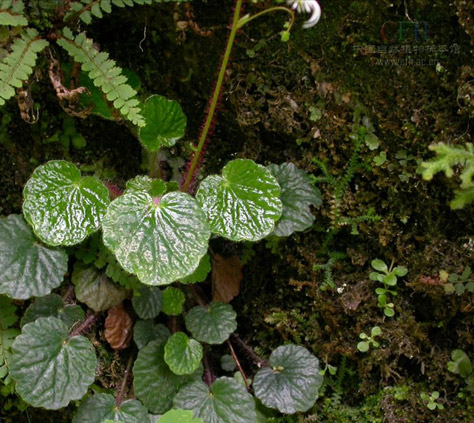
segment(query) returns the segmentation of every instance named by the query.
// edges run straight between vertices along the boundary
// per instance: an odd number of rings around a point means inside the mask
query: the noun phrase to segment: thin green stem
[[[290,32],[294,24],[295,20],[295,14],[292,10],[282,6],[275,6],[270,8],[269,8],[255,14],[251,16],[247,15],[243,17],[239,20],[237,24],[239,29],[251,21],[261,16],[271,12],[278,11],[284,11],[290,15],[290,23],[286,31]]]
[[[239,24],[240,16],[243,0],[237,0],[233,18],[231,32],[229,37],[216,84],[205,123],[195,152],[186,175],[185,181],[182,187],[182,191],[187,192],[191,183],[202,153],[203,148],[213,121],[214,114],[216,110],[226,71],[236,34],[239,28]]]

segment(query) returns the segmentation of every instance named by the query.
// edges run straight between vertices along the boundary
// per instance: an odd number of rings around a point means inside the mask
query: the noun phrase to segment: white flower
[[[303,28],[309,28],[313,26],[320,20],[321,14],[321,8],[319,4],[316,0],[287,0],[287,4],[293,9],[300,13],[311,13],[311,18],[303,24]]]

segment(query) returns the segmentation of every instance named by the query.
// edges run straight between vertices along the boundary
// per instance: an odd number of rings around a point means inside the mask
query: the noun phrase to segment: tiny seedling
[[[466,266],[464,270],[461,274],[452,273],[448,275],[445,271],[441,271],[439,275],[443,276],[446,280],[444,287],[446,293],[451,294],[455,293],[458,295],[462,295],[467,292],[474,293],[474,277],[471,270],[470,266]]]
[[[408,271],[406,267],[402,266],[393,267],[393,261],[389,268],[386,263],[380,259],[376,259],[371,262],[371,265],[377,272],[371,272],[369,276],[371,280],[377,281],[383,284],[383,288],[378,286],[375,291],[378,296],[378,307],[383,308],[385,316],[392,317],[395,315],[394,306],[393,302],[389,302],[389,295],[396,296],[397,292],[392,288],[397,285],[398,277],[402,277],[406,275]]]
[[[357,345],[357,349],[361,352],[366,352],[370,349],[371,345],[374,348],[379,348],[380,346],[379,341],[378,343],[375,339],[376,337],[381,335],[382,332],[380,327],[376,326],[371,329],[371,334],[370,336],[363,332],[358,336],[364,341],[359,342]]]
[[[441,403],[437,402],[439,398],[439,393],[438,391],[434,391],[430,394],[424,393],[424,392],[420,394],[421,399],[425,402],[428,409],[432,410],[432,411],[437,409],[441,410],[445,408],[444,407]]]
[[[459,349],[456,349],[451,352],[451,361],[448,362],[447,366],[447,370],[462,377],[467,385],[467,389],[472,392],[474,392],[474,369],[471,361],[467,354],[463,350]]]

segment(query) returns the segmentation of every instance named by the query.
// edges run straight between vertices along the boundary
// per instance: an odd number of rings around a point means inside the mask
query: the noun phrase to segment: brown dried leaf
[[[111,347],[116,350],[126,349],[130,344],[132,337],[133,320],[124,308],[122,303],[110,308],[105,322],[105,338]]]
[[[213,301],[220,301],[226,303],[230,302],[233,298],[239,294],[241,281],[243,277],[242,270],[242,265],[238,256],[232,256],[228,258],[224,258],[217,253],[213,258],[212,275]]]

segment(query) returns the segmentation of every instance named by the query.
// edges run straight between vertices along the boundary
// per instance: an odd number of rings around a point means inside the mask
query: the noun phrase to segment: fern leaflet
[[[91,17],[102,18],[104,13],[110,13],[112,10],[112,5],[114,6],[121,7],[139,5],[150,5],[154,3],[171,2],[183,2],[189,0],[82,0],[69,3],[72,11],[65,16],[64,20],[68,21],[77,16],[86,24],[90,24],[93,18]]]
[[[450,146],[443,143],[439,143],[428,147],[436,153],[436,157],[428,161],[421,164],[420,170],[424,180],[431,180],[436,173],[444,172],[447,177],[451,177],[454,173],[453,167],[458,166],[463,166],[460,176],[461,181],[460,190],[455,192],[455,197],[450,204],[451,208],[455,209],[459,209],[474,201],[474,185],[472,179],[474,175],[474,145],[471,143],[466,143],[465,146]]]
[[[23,14],[24,8],[24,4],[22,0],[0,0],[0,25],[19,26],[27,26],[28,22],[26,18]]]
[[[6,386],[11,380],[9,377],[9,362],[11,355],[11,347],[15,338],[21,332],[17,329],[11,327],[17,322],[18,318],[16,314],[15,315],[16,308],[6,296],[0,296],[0,378]]]
[[[11,48],[11,52],[0,65],[0,106],[6,104],[4,102],[15,95],[15,88],[20,88],[25,80],[27,80],[33,71],[33,66],[35,65],[38,53],[48,45],[47,41],[39,38],[36,30],[32,29],[27,29],[22,36],[14,41]]]
[[[105,52],[99,52],[93,46],[92,40],[87,38],[83,32],[75,37],[69,28],[65,28],[63,32],[63,37],[58,39],[58,44],[66,50],[74,59],[82,65],[82,70],[87,73],[97,87],[103,91],[107,98],[120,113],[134,124],[138,126],[144,126],[145,121],[140,113],[139,102],[135,97],[137,92],[126,83],[127,79],[122,73],[121,68],[117,66],[115,61],[109,58],[109,55]]]

